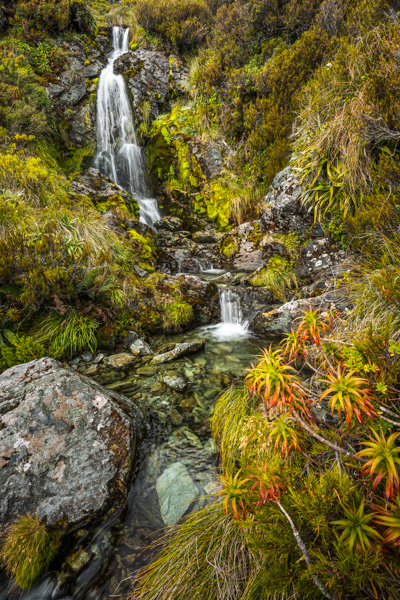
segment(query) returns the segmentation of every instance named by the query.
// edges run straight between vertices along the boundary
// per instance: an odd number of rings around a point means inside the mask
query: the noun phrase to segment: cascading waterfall
[[[106,66],[101,73],[99,83],[97,99],[97,153],[95,164],[100,171],[137,200],[140,210],[140,221],[152,227],[155,222],[161,218],[156,199],[148,198],[148,193],[141,149],[137,143],[134,125],[133,115],[123,76],[114,74],[114,61],[129,50],[129,29],[123,29],[119,27],[113,27],[113,51]]]
[[[219,287],[219,295],[221,311],[221,322],[208,328],[216,338],[222,340],[248,336],[250,334],[248,321],[243,318],[243,316],[240,304],[240,299],[238,295],[234,293],[229,289],[224,287]]]

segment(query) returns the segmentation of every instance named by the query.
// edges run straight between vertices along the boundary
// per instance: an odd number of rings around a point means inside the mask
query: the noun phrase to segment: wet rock
[[[167,216],[162,219],[158,221],[154,224],[155,228],[159,231],[162,230],[166,230],[172,232],[177,232],[183,230],[183,220],[178,217],[171,216]]]
[[[183,343],[177,343],[171,351],[157,355],[153,358],[152,362],[157,364],[161,364],[167,362],[195,353],[201,350],[205,347],[206,340],[200,340],[196,341]]]
[[[285,169],[276,175],[269,191],[264,200],[264,205],[265,209],[261,218],[261,226],[264,231],[286,233],[296,231],[303,233],[313,225],[313,218],[301,204],[300,200],[303,190],[297,175],[290,167],[286,167]]]
[[[178,373],[174,372],[166,372],[162,377],[163,382],[169,387],[174,390],[180,392],[184,391],[188,386],[188,381],[183,376]]]
[[[139,215],[139,207],[136,201],[127,193],[109,179],[105,177],[96,168],[89,168],[81,174],[70,184],[75,193],[87,196],[93,201],[95,205],[100,207],[114,199],[121,198],[123,207],[125,204],[128,214],[132,220],[132,216],[128,211],[132,210],[135,214]]]
[[[169,443],[173,445],[177,444],[181,448],[185,448],[192,447],[201,450],[203,446],[199,438],[187,427],[182,427],[174,432],[171,438]]]
[[[119,353],[121,354],[116,354],[108,357],[108,363],[110,367],[118,370],[126,370],[134,364],[136,357],[131,354],[125,353]]]
[[[180,425],[182,423],[183,419],[182,415],[173,407],[171,407],[168,412],[168,415],[173,425],[176,426]]]
[[[215,231],[211,230],[206,230],[202,231],[199,231],[192,234],[192,238],[194,242],[202,244],[210,244],[217,243],[218,241],[218,236]]]
[[[6,370],[0,377],[0,523],[11,522],[17,515],[34,514],[52,524],[65,517],[71,527],[85,523],[105,510],[116,495],[127,489],[136,445],[142,435],[145,423],[143,415],[133,402],[102,387],[52,359],[44,358]]]
[[[65,91],[66,87],[52,83],[50,83],[46,89],[50,99],[56,98]]]
[[[165,525],[170,526],[174,525],[186,512],[199,494],[199,490],[190,476],[186,467],[180,462],[175,462],[169,467],[157,478],[156,485],[156,489],[158,497],[161,515]]]
[[[68,556],[65,561],[68,566],[77,574],[78,574],[89,561],[91,559],[91,555],[89,554],[81,548],[76,552]]]
[[[153,352],[149,345],[141,339],[138,339],[132,343],[129,347],[132,354],[136,356],[149,356],[153,354]]]
[[[132,52],[125,54],[115,61],[114,70],[125,77],[129,89],[132,95],[135,107],[135,120],[138,125],[143,119],[141,103],[147,102],[150,106],[150,120],[156,119],[161,110],[168,110],[170,100],[179,93],[183,93],[188,71],[180,59],[174,55],[168,56],[163,52],[141,48]]]
[[[93,359],[93,353],[89,351],[87,351],[83,353],[81,357],[84,362],[87,363],[91,362]]]
[[[266,264],[267,260],[264,256],[263,249],[260,242],[262,236],[260,230],[260,225],[259,221],[255,221],[242,224],[238,227],[234,229],[226,236],[221,245],[221,253],[224,263],[228,265],[230,269],[242,272],[252,272],[260,268]]]

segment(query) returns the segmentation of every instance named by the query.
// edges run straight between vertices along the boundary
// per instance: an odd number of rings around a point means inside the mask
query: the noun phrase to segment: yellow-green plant
[[[385,494],[386,498],[393,498],[394,492],[399,493],[399,486],[400,446],[396,446],[396,441],[400,434],[398,433],[393,433],[386,438],[382,431],[380,434],[376,431],[372,429],[372,435],[369,441],[363,443],[366,448],[357,453],[357,457],[370,459],[362,466],[362,471],[372,478],[375,476],[373,484],[373,491],[383,479],[385,482]]]
[[[178,300],[174,301],[165,303],[164,308],[164,325],[166,329],[172,328],[173,329],[178,330],[189,323],[193,318],[193,307],[187,302],[183,300]]]
[[[293,427],[292,420],[287,415],[281,415],[273,421],[271,430],[269,434],[269,439],[274,445],[274,449],[279,452],[283,456],[288,456],[292,450],[298,451],[302,451],[301,446],[302,437],[298,431]]]
[[[65,356],[71,357],[80,352],[87,350],[95,352],[97,345],[96,332],[100,323],[91,317],[82,315],[72,312],[63,315],[63,314],[54,313],[45,318],[41,326],[40,336],[42,340],[50,344],[49,353],[57,358]]]
[[[363,552],[372,547],[373,543],[379,542],[382,539],[380,534],[370,524],[376,515],[372,513],[365,514],[365,504],[362,500],[357,508],[353,508],[343,507],[345,518],[337,521],[333,521],[332,524],[337,525],[342,531],[340,541],[348,545],[349,549]]]
[[[286,292],[292,287],[296,287],[298,280],[289,261],[283,257],[275,256],[269,260],[266,268],[256,272],[249,280],[250,284],[257,287],[267,287],[273,293],[276,298],[282,302],[287,302]]]
[[[247,478],[241,477],[241,469],[234,475],[229,474],[217,477],[222,485],[223,489],[216,494],[218,495],[224,496],[223,505],[224,511],[227,513],[229,509],[234,519],[238,520],[242,519],[245,520],[247,513],[245,502],[249,489],[245,487],[250,480]]]
[[[16,582],[20,588],[25,589],[32,587],[57,553],[60,543],[59,534],[55,531],[50,531],[38,517],[27,514],[18,518],[2,530],[0,541],[0,561],[10,576],[15,577]]]

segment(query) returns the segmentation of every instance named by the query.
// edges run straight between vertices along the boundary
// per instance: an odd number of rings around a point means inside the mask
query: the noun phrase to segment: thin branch
[[[295,419],[300,425],[302,427],[311,435],[316,439],[322,443],[326,445],[336,452],[354,458],[354,455],[350,453],[334,443],[326,439],[315,432],[300,416],[297,412],[293,410],[293,415]]]
[[[288,521],[290,525],[298,546],[302,553],[305,560],[309,569],[312,565],[311,558],[305,545],[290,516],[280,503],[279,500],[275,500],[275,502],[281,511]],[[330,600],[338,600],[338,598],[335,594],[331,594],[326,588],[320,579],[317,574],[312,574],[313,579],[315,584],[323,595]]]

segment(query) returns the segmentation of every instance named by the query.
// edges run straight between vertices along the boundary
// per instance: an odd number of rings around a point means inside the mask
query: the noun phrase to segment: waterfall
[[[221,322],[208,328],[216,338],[222,340],[227,339],[231,339],[248,336],[250,334],[248,321],[243,318],[239,296],[231,291],[230,289],[223,287],[219,287],[219,295],[221,311]]]
[[[145,173],[141,149],[137,143],[132,110],[123,77],[114,73],[114,61],[129,50],[129,29],[123,29],[119,27],[113,27],[113,51],[109,58],[108,64],[101,72],[98,89],[97,100],[97,155],[95,161],[95,165],[104,175],[108,177],[137,200],[140,210],[140,221],[152,227],[155,221],[161,218],[156,199],[148,197]]]

